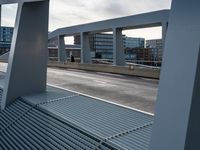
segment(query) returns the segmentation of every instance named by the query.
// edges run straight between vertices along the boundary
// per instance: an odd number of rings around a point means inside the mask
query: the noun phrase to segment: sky
[[[171,0],[50,0],[50,8],[49,27],[49,31],[52,31],[58,28],[87,23],[104,20],[114,18],[132,15],[153,11],[165,9],[169,9],[171,5]],[[161,38],[161,27],[154,28],[142,29],[123,31],[123,34],[126,34],[128,36],[139,37],[143,37],[147,39],[154,39]],[[11,5],[4,5],[2,9],[2,26],[14,26],[14,22],[17,9],[16,3]]]

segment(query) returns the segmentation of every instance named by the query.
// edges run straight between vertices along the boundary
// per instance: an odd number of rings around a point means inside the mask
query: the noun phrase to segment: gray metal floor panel
[[[0,149],[72,149],[79,150],[83,149],[88,150],[93,149],[112,150],[116,149],[139,150],[148,150],[149,146],[152,127],[153,116],[112,104],[92,98],[68,91],[48,86],[46,93],[41,93],[41,94],[25,96],[17,99],[17,101],[0,113]]]
[[[39,101],[37,100],[38,107],[48,112],[50,112],[58,117],[63,119],[85,131],[93,135],[95,135],[104,141],[106,141],[112,144],[120,146],[124,144],[122,141],[129,137],[128,134],[132,135],[135,132],[128,132],[126,131],[137,129],[136,133],[139,130],[143,130],[147,129],[144,127],[147,123],[150,127],[152,124],[153,116],[152,116],[139,112],[119,106],[111,104],[92,98],[67,91],[51,87],[49,87],[47,93],[50,93],[51,98],[47,96],[50,100],[46,99],[44,104],[43,98],[37,98],[42,95],[27,96],[22,98],[26,101],[33,104],[37,103],[33,100],[36,98],[41,100]],[[119,137],[114,137],[119,134],[122,133],[127,136]],[[135,145],[130,146],[131,140],[127,149],[132,149]],[[145,142],[149,143],[150,135],[149,135]],[[62,93],[62,95],[57,94],[57,92]],[[57,95],[58,97],[52,95],[52,93]],[[114,136],[112,140],[107,140]],[[135,137],[140,140],[140,136]],[[144,144],[146,146],[147,148],[148,144]],[[55,97],[55,100],[51,99]],[[119,139],[116,143],[116,139]],[[143,138],[142,134],[141,138]]]
[[[55,88],[48,86],[47,87],[47,91],[44,93],[31,95],[25,96],[23,96],[23,99],[26,99],[30,102],[35,105],[38,104],[47,102],[53,100],[61,98],[66,97],[73,95],[74,95],[74,93],[60,89]]]
[[[150,117],[141,113],[137,112],[117,106],[113,105],[97,100],[83,96],[77,96],[62,101],[58,101],[53,103],[47,103],[43,105],[39,106],[42,107],[42,108],[52,112],[57,115],[61,116],[65,119],[70,121],[75,122],[80,126],[85,129],[91,131],[100,136],[104,138],[105,138],[123,131],[140,126],[144,124],[152,121],[152,117]]]
[[[52,150],[61,149],[79,150],[86,149],[84,150],[101,149],[107,149],[114,150],[114,147],[108,145],[103,148],[100,140],[85,133],[79,130],[68,124],[64,123],[58,119],[43,112],[20,100],[17,100],[14,104],[5,110],[0,114],[1,125],[0,136],[0,149],[18,149],[22,150],[35,149],[54,149]]]
[[[113,138],[108,141],[112,141],[110,142],[117,144],[121,144],[119,145],[126,149],[135,150],[149,150],[150,139],[152,130],[152,125],[151,125],[140,129],[130,133],[119,136],[117,138]]]

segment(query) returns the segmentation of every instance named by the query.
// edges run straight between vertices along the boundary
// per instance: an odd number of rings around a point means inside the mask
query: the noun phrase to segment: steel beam
[[[164,56],[160,80],[154,123],[153,133],[152,137],[151,150],[200,150],[199,136],[200,138],[200,121],[199,117],[200,111],[200,51],[200,10],[199,8],[200,4],[200,0],[173,0],[172,5],[169,22],[168,30],[166,38]]]
[[[65,44],[64,36],[58,36],[58,61],[61,62],[65,62],[66,61],[66,57]]]
[[[125,60],[124,49],[123,42],[122,29],[120,28],[114,28],[113,31],[113,65],[120,66],[124,66],[125,64]]]
[[[168,26],[168,22],[162,22],[162,35],[163,47],[164,47],[165,40]]]
[[[89,34],[85,32],[82,32],[81,35],[81,61],[82,65],[84,63],[91,63],[91,57],[90,50],[91,52],[90,47],[89,38]]]
[[[63,28],[58,29],[50,33],[49,34],[49,39],[51,39],[60,35],[71,36],[76,35],[74,34],[79,34],[82,32],[98,33],[103,32],[107,32],[111,31],[112,33],[113,28],[121,28],[124,30],[131,29],[146,28],[151,27],[162,26],[162,22],[168,22],[169,12],[169,10],[160,10],[162,11],[158,11],[141,14],[124,17],[112,19],[96,22],[85,24],[79,25]]]
[[[1,105],[1,110],[3,110],[7,104],[8,105],[14,101],[17,97],[21,96],[40,92],[44,92],[46,89],[46,80],[47,58],[47,52],[48,30],[48,21],[49,1],[47,0],[39,1],[35,1],[25,2],[21,2],[18,4],[18,8],[15,25],[13,36],[8,64],[8,67],[5,79],[5,83],[3,91],[3,95]]]

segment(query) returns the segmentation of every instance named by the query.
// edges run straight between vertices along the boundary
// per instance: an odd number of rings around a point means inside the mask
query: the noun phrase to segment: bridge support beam
[[[90,47],[89,38],[89,34],[85,32],[82,32],[81,35],[81,61],[82,65],[84,63],[91,63],[91,57],[90,50],[91,52]]]
[[[46,91],[46,83],[47,61],[47,52],[48,30],[48,22],[49,4],[49,0],[37,1],[33,0],[29,2],[23,2],[19,1],[18,8],[15,25],[11,47],[10,54],[8,62],[8,66],[3,90],[3,96],[1,102],[1,110],[11,103],[17,98],[24,95],[37,93]]]
[[[200,149],[199,136],[200,138],[200,121],[199,117],[200,111],[200,64],[200,18],[199,20],[200,12],[200,1],[198,0],[191,1],[187,0],[173,0],[172,4],[172,8],[170,14],[168,30],[166,38],[164,56],[164,61],[163,61],[159,88],[154,121],[153,133],[152,137],[151,150],[196,150]]]
[[[113,65],[120,66],[124,66],[125,64],[124,48],[123,43],[122,29],[118,28],[114,28],[113,31]]]
[[[162,35],[163,49],[164,49],[165,44],[165,40],[168,26],[168,22],[162,22]]]
[[[162,22],[162,40],[165,41],[167,31],[168,23],[166,22]]]
[[[65,44],[64,36],[58,36],[58,61],[61,62],[65,62],[66,61],[66,57]]]

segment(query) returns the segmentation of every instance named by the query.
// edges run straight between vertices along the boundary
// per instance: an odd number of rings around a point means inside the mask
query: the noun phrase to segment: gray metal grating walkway
[[[81,150],[83,149],[88,150],[92,149],[113,150],[117,149],[140,150],[148,150],[150,140],[153,117],[149,115],[105,102],[92,98],[75,93],[51,87],[48,87],[46,93],[41,93],[41,94],[25,96],[17,99],[15,103],[8,107],[2,112],[0,114],[0,149],[70,149]]]
[[[68,149],[72,150],[73,149],[79,150],[86,149],[84,150],[101,149],[115,149],[115,148],[106,144],[100,144],[101,140],[98,139],[84,132],[77,129],[70,125],[63,122],[58,119],[35,108],[30,105],[25,103],[18,99],[15,103],[0,114],[0,149],[18,149],[22,150],[33,149]]]

